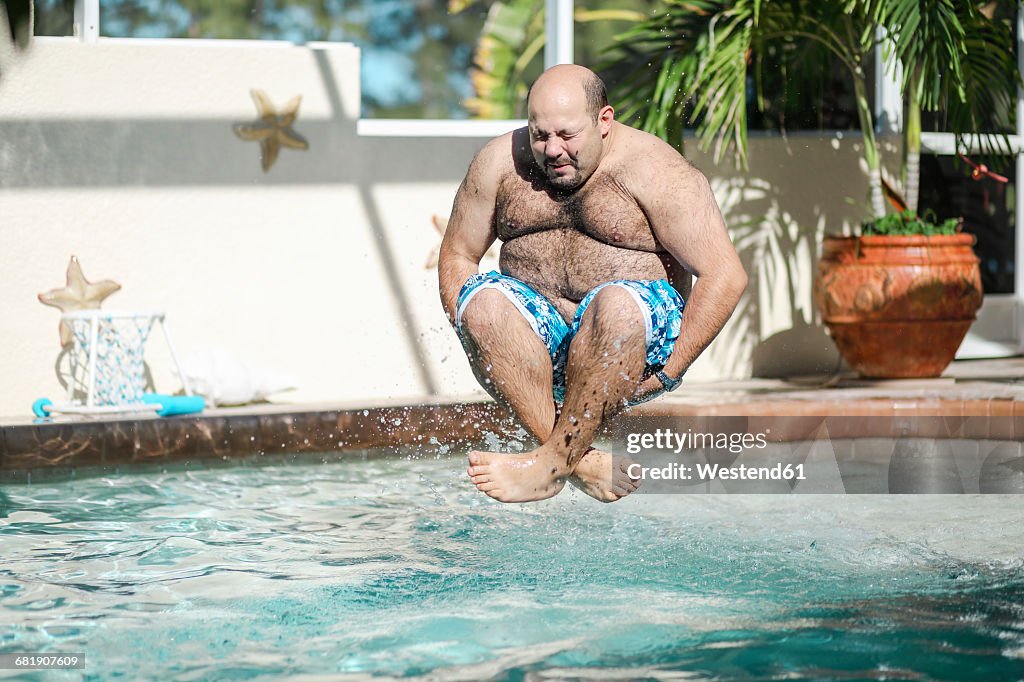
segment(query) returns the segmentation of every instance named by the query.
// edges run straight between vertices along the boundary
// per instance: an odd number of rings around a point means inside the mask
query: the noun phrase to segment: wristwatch
[[[681,385],[685,371],[683,373],[679,378],[673,379],[662,370],[655,373],[667,392],[672,392]]]

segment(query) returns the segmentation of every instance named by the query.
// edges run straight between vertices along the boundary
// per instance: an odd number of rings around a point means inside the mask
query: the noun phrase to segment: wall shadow
[[[730,376],[778,377],[835,374],[841,366],[839,353],[828,334],[813,303],[812,286],[823,237],[827,233],[841,233],[850,228],[860,209],[848,198],[820,193],[824,185],[832,192],[847,194],[851,188],[859,190],[857,157],[848,150],[843,152],[818,142],[819,152],[801,151],[798,159],[792,153],[782,158],[762,153],[760,166],[754,161],[748,174],[719,166],[709,172],[727,227],[751,281],[727,329],[707,351],[714,363]],[[849,177],[849,182],[826,182],[838,175]],[[845,212],[834,207],[850,206]]]
[[[359,138],[354,120],[338,117],[326,119],[303,119],[301,113],[293,128],[309,141],[309,151],[282,149],[275,165],[265,174],[260,168],[258,143],[237,139],[231,126],[248,120],[56,120],[0,120],[0,189],[43,189],[105,187],[167,187],[253,185],[354,184],[366,181],[396,183],[423,181],[426,170],[419,160],[432,158],[439,161],[429,166],[429,180],[459,182],[481,141],[470,138]],[[450,154],[451,162],[436,157],[438,146]]]

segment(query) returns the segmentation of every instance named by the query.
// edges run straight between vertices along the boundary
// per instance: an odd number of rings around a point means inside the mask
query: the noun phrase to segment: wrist
[[[655,375],[661,383],[666,392],[671,392],[677,389],[681,384],[686,373],[686,369],[676,377],[672,377],[662,369],[658,371]]]

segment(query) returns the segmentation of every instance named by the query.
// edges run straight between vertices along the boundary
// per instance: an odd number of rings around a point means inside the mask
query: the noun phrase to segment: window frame
[[[476,137],[487,138],[502,134],[526,124],[525,120],[466,120],[444,119],[368,119],[360,118],[357,123],[357,134],[361,136],[428,137]],[[546,0],[546,23],[545,68],[561,63],[571,63],[573,47],[573,0]],[[73,36],[85,43],[97,43],[101,35],[100,0],[75,0],[74,13]]]
[[[359,118],[357,124],[357,135],[373,137],[471,137],[490,138],[526,125],[526,119],[486,120],[454,119],[411,119]],[[545,0],[545,30],[544,69],[562,63],[571,64],[574,59],[574,0]],[[83,42],[96,44],[101,36],[100,0],[75,0],[73,36]],[[826,139],[842,139],[849,131],[790,131],[787,135],[811,134]],[[780,136],[776,130],[750,130],[747,136],[753,138],[767,138]],[[120,38],[117,40],[152,40],[154,39]],[[685,136],[692,137],[693,131],[684,131]]]

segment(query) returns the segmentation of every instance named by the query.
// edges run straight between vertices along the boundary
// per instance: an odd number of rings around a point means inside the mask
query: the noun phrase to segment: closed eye
[[[532,138],[536,141],[542,141],[547,139],[551,134],[537,130],[533,130],[531,133]],[[570,132],[566,131],[560,131],[554,134],[561,139],[570,139],[579,135],[581,131]]]

